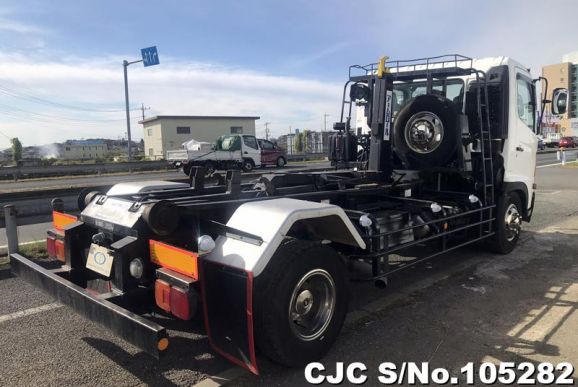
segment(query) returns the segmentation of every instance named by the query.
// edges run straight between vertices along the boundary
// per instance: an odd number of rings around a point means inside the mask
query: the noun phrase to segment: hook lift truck
[[[388,276],[446,252],[477,242],[499,253],[510,253],[518,241],[522,222],[531,220],[534,203],[537,133],[535,84],[526,68],[507,57],[472,59],[457,54],[409,61],[381,61],[365,66],[352,65],[344,88],[340,121],[334,124],[335,133],[330,137],[329,159],[342,169],[314,172],[265,174],[255,182],[242,182],[240,172],[232,170],[217,184],[205,184],[203,167],[191,168],[190,183],[150,182],[116,184],[107,193],[93,192],[79,196],[80,216],[53,211],[54,228],[47,233],[47,254],[62,262],[57,269],[47,269],[17,253],[11,255],[12,272],[39,287],[90,320],[98,322],[133,345],[158,358],[169,346],[169,336],[150,313],[161,313],[184,321],[201,314],[210,344],[216,353],[257,374],[256,351],[285,366],[301,366],[322,357],[332,346],[342,327],[348,306],[348,282],[371,281],[384,286]],[[359,128],[351,128],[352,112],[356,111]],[[367,270],[354,270],[359,261]]]

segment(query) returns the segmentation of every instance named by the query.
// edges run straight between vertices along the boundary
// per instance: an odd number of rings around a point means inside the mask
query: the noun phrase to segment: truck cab
[[[535,112],[540,108],[535,89],[535,84],[527,68],[509,57],[492,57],[465,61],[456,61],[457,66],[472,67],[485,74],[488,91],[488,99],[487,104],[490,122],[495,174],[498,194],[502,192],[514,192],[521,198],[523,209],[523,217],[527,219],[531,216],[534,194],[534,179],[539,130],[540,126],[536,119]],[[432,81],[432,93],[453,102],[459,110],[460,115],[466,115],[468,130],[473,130],[478,125],[475,121],[476,89],[479,82],[475,73],[463,76],[455,76]],[[448,166],[453,160],[446,160],[447,152],[433,155],[443,142],[458,142],[457,137],[450,138],[442,133],[438,133],[439,143],[435,149],[431,149],[436,145],[435,139],[429,150],[420,148],[420,138],[409,135],[398,138],[398,148],[402,148],[404,152],[415,153],[433,167]],[[392,119],[394,124],[400,111],[412,100],[427,93],[426,79],[413,79],[409,81],[398,81],[393,84]],[[479,142],[467,140],[462,136],[467,143],[463,148],[464,169],[470,171],[476,167],[476,158],[480,153]],[[356,110],[356,125],[358,133],[366,134],[370,132],[366,105],[357,105]],[[405,162],[399,159],[396,168],[400,173],[411,174],[411,169],[420,169],[427,165]],[[390,71],[403,73],[409,67],[401,66]],[[436,66],[443,67],[449,63],[445,62]]]

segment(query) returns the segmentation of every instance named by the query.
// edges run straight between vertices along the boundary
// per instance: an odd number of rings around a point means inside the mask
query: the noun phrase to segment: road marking
[[[562,163],[560,162],[557,163],[549,164],[537,166],[536,168],[542,168],[554,166],[558,165],[562,165]],[[571,163],[567,161],[566,164]]]
[[[64,305],[57,303],[50,303],[41,306],[20,311],[0,316],[0,323],[36,314],[54,309],[62,307]]]

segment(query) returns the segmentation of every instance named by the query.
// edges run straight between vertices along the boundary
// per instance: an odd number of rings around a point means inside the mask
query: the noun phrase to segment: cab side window
[[[517,74],[517,108],[518,116],[532,131],[534,128],[534,123],[535,119],[534,116],[533,91],[533,87],[530,81],[523,77]]]
[[[251,148],[255,149],[259,149],[257,141],[255,137],[251,136],[243,136],[243,140],[245,145]]]
[[[262,141],[261,145],[262,149],[269,150],[274,150],[274,144],[268,141]]]

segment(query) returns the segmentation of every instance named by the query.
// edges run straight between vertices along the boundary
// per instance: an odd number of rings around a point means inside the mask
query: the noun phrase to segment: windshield
[[[240,150],[241,148],[240,138],[239,136],[229,135],[218,137],[216,145],[216,150],[233,151]]]
[[[426,81],[416,81],[418,82],[398,83],[394,84],[393,91],[394,95],[393,104],[393,115],[396,116],[399,111],[409,100],[418,96],[426,94]],[[434,94],[442,96],[457,104],[461,109],[463,105],[464,93],[464,82],[460,79],[447,79],[443,80],[434,80],[432,83],[432,94]]]

